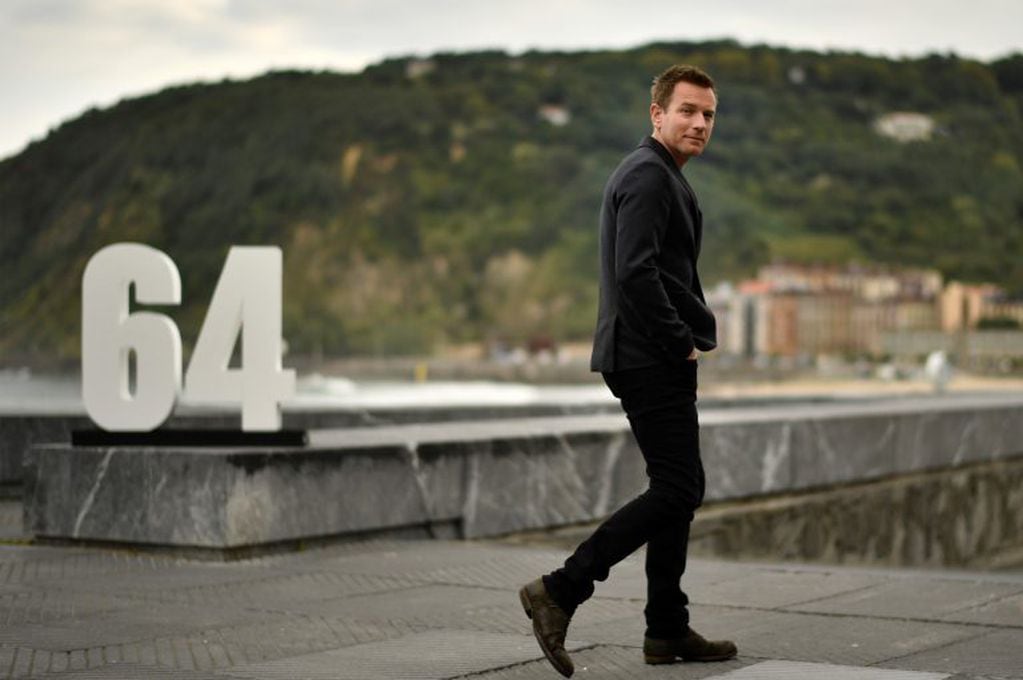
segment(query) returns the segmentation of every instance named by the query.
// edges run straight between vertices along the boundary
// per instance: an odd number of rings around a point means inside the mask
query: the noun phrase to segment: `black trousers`
[[[687,362],[683,367],[659,366],[603,374],[605,382],[620,400],[645,461],[649,488],[605,520],[586,541],[579,545],[562,567],[544,577],[545,584],[553,599],[570,614],[594,593],[594,582],[605,580],[613,566],[643,545],[647,545],[645,567],[648,585],[646,610],[646,636],[665,639],[679,636],[688,624],[688,598],[679,585],[685,569],[689,530],[694,512],[703,500],[705,481],[699,447],[699,427],[696,407],[697,361]]]

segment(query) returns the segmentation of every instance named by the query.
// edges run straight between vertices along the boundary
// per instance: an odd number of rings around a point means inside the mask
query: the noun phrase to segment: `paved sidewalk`
[[[206,562],[113,550],[0,545],[0,676],[68,678],[370,679],[475,677],[485,680],[560,678],[542,657],[518,602],[516,588],[563,560],[564,551],[488,543],[391,541],[345,545],[231,563]],[[728,636],[737,641],[741,656],[727,663],[644,666],[641,655],[644,580],[641,560],[637,556],[620,565],[591,601],[581,607],[569,631],[577,678],[666,678],[892,680],[1023,678],[1023,574],[891,571],[734,563],[693,559],[685,583],[693,599],[693,625],[709,637]]]

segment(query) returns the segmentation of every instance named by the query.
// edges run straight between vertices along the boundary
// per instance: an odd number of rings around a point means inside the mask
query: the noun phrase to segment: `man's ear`
[[[650,116],[652,125],[655,130],[659,130],[664,111],[656,102],[652,102],[650,108]]]

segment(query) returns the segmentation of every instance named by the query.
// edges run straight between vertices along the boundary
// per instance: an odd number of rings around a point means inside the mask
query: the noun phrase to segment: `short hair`
[[[687,82],[697,86],[707,88],[716,91],[713,79],[704,71],[698,67],[685,64],[680,64],[669,67],[655,78],[651,87],[651,101],[666,110],[676,85],[680,82]]]

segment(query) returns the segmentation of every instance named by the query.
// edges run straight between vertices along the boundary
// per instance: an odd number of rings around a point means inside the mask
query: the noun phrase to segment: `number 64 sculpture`
[[[179,329],[167,315],[149,311],[130,311],[132,288],[137,304],[178,305],[181,301],[181,279],[175,263],[164,252],[143,244],[121,243],[103,248],[91,257],[83,274],[82,339],[83,400],[87,412],[96,424],[108,431],[143,432],[158,428],[169,416],[180,393],[197,403],[240,402],[243,431],[272,431],[281,429],[280,402],[295,393],[295,371],[282,368],[282,254],[279,247],[235,246],[230,249],[189,362],[182,390],[182,347]],[[228,365],[239,333],[241,337],[241,367],[233,368]],[[134,358],[134,387],[130,378]]]

